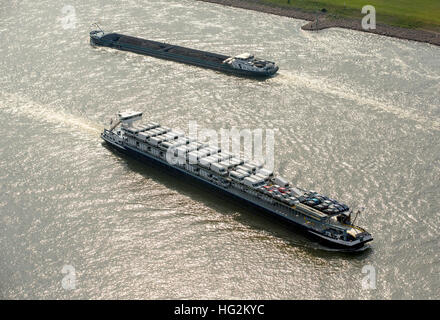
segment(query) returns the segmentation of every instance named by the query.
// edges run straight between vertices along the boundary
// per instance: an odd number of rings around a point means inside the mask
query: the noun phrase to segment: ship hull
[[[278,71],[278,67],[268,72],[260,72],[245,70],[235,69],[226,64],[211,61],[200,58],[196,58],[179,54],[174,54],[166,51],[153,49],[146,46],[138,46],[125,43],[120,43],[116,41],[98,39],[91,36],[90,43],[94,46],[102,46],[124,51],[127,51],[162,59],[170,60],[181,63],[197,66],[235,75],[248,77],[265,78],[273,76]],[[190,52],[196,52],[204,54],[211,57],[216,57],[223,60],[229,57],[208,52],[204,52],[186,48],[179,47],[160,43],[163,45],[167,45],[171,48],[175,47],[184,49]],[[140,39],[139,39],[151,43],[158,43],[156,42]]]
[[[234,200],[240,205],[253,208],[263,213],[268,214],[275,219],[282,222],[284,226],[287,226],[315,241],[329,248],[338,249],[346,251],[358,251],[364,248],[367,241],[354,245],[348,245],[342,242],[338,242],[333,239],[329,239],[324,236],[317,233],[312,229],[304,225],[300,224],[272,211],[244,198],[238,196],[205,180],[192,175],[184,171],[164,163],[153,157],[144,154],[134,149],[116,144],[102,137],[108,146],[142,162],[150,164],[168,173],[172,173],[174,177],[177,175],[184,178],[189,181],[198,183],[207,187],[212,190],[220,192],[225,196]]]

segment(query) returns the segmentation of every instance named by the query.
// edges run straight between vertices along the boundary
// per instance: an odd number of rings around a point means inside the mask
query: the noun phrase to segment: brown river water
[[[300,30],[303,21],[189,0],[60,1],[44,0],[37,2],[7,1],[0,5],[0,279],[0,299],[84,299],[88,298],[159,299],[263,298],[268,299],[366,299],[439,298],[440,164],[440,47],[340,29],[310,33]],[[375,236],[370,249],[356,255],[329,251],[274,220],[198,186],[176,178],[104,148],[98,134],[114,113],[128,109],[143,111],[145,119],[187,130],[189,121],[196,121],[200,127],[217,129],[230,127],[275,130],[275,170],[298,186],[319,191],[356,208],[366,207],[356,222]],[[103,29],[225,54],[249,52],[276,62],[281,67],[278,76],[262,81],[231,76],[210,70],[109,49],[90,47],[88,33],[92,22],[99,22]],[[375,270],[374,286],[363,286],[365,270]],[[65,286],[67,276],[74,280],[74,286]]]

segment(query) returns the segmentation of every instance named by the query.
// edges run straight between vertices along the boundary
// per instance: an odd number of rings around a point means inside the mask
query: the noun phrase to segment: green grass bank
[[[282,7],[287,7],[304,10],[310,12],[317,12],[324,8],[327,10],[327,15],[337,18],[357,18],[361,19],[364,15],[361,12],[362,7],[366,5],[371,5],[375,7],[376,11],[376,19],[378,23],[405,28],[428,30],[440,32],[440,0],[316,0],[262,0],[261,3]],[[252,0],[247,1],[252,2]]]

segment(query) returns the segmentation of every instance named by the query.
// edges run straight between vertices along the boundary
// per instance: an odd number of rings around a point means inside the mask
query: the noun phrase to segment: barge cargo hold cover
[[[100,28],[90,32],[90,43],[95,46],[104,46],[165,59],[198,66],[243,76],[258,77],[269,77],[275,74],[279,69],[277,65],[273,62],[256,58],[251,54],[247,53],[231,57],[224,55],[203,51],[188,48],[169,44],[125,35],[117,33],[104,33]]]

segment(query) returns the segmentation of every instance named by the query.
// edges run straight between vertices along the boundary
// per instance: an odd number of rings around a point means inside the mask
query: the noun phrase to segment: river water
[[[310,33],[299,30],[303,21],[189,0],[60,1],[46,0],[36,2],[12,0],[0,4],[0,153],[0,298],[25,299],[143,298],[148,299],[168,298],[366,299],[439,298],[440,164],[440,47],[340,29]],[[356,222],[375,236],[370,249],[357,255],[328,251],[275,221],[218,195],[110,151],[102,145],[98,134],[113,114],[127,109],[142,110],[146,119],[186,130],[190,120],[205,128],[228,128],[273,129],[275,133],[275,169],[294,184],[332,196],[355,208],[366,207]],[[98,21],[104,29],[225,54],[249,52],[277,62],[281,69],[276,77],[263,81],[235,77],[204,69],[89,45],[90,23]]]

